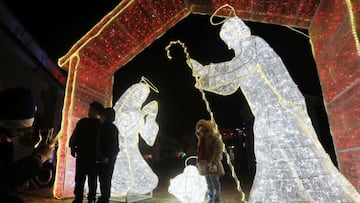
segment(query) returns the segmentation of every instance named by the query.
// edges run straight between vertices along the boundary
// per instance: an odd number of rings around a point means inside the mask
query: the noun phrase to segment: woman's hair
[[[196,123],[195,132],[198,135],[200,128],[204,129],[208,131],[208,133],[213,134],[216,132],[215,126],[212,121],[203,119],[201,119]]]

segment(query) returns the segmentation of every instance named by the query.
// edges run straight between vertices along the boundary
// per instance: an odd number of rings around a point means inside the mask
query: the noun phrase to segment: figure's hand
[[[187,60],[188,65],[192,68],[192,74],[194,77],[198,77],[206,74],[207,72],[207,68],[197,61],[193,59],[191,59],[191,58]]]
[[[52,137],[54,129],[53,128],[49,130],[46,136],[42,136],[41,134],[41,130],[39,130],[39,136],[41,137],[41,141],[36,145],[34,151],[33,149],[33,154],[37,156],[40,156],[41,160],[42,164],[43,163],[51,157],[53,150],[55,147],[57,140],[57,138],[53,139]]]
[[[214,164],[210,162],[210,163],[207,164],[207,165],[209,172],[216,172],[217,170],[217,165]]]
[[[76,158],[76,151],[73,149],[71,149],[71,156],[75,158]]]
[[[197,68],[202,67],[202,64],[195,60],[191,58],[190,57],[187,61],[187,64],[193,69],[199,69]]]
[[[105,164],[109,162],[109,158],[104,156],[105,157],[101,157],[98,161],[97,159],[96,163],[100,163]]]
[[[151,101],[143,107],[141,111],[144,119],[144,123],[142,128],[139,129],[139,133],[140,135],[143,139],[149,146],[153,146],[154,143],[159,130],[159,127],[156,121],[156,117],[158,112],[158,103],[155,101]]]

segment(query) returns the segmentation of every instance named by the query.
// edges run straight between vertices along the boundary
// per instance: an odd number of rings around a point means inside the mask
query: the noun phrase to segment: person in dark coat
[[[14,195],[15,190],[36,176],[41,170],[43,163],[51,157],[53,150],[55,146],[52,142],[52,137],[44,137],[41,142],[34,146],[33,153],[13,163],[14,155],[14,148],[13,139],[16,137],[26,137],[31,136],[33,132],[32,126],[33,126],[36,109],[35,103],[30,90],[23,88],[11,88],[0,92],[0,202],[19,203],[24,202],[21,198]]]
[[[103,121],[101,129],[99,138],[98,153],[98,172],[100,187],[101,195],[99,198],[98,203],[109,203],[109,201],[111,190],[111,182],[115,163],[117,155],[119,151],[119,143],[118,136],[119,132],[118,129],[114,123],[115,117],[115,113],[114,109],[109,107],[110,108],[105,108],[102,114],[102,121]]]
[[[69,141],[69,146],[71,150],[71,155],[76,158],[75,181],[75,185],[74,192],[75,198],[72,203],[82,203],[83,199],[84,187],[86,176],[88,179],[88,186],[89,190],[87,200],[88,198],[89,203],[92,203],[96,201],[97,178],[96,171],[96,145],[101,126],[100,119],[100,114],[103,110],[103,105],[96,101],[95,101],[90,104],[88,115],[88,117],[83,118],[78,121],[72,134]]]
[[[221,186],[219,178],[225,174],[223,166],[221,161],[224,147],[221,137],[216,128],[213,122],[209,120],[202,119],[197,122],[195,129],[195,133],[198,140],[198,145],[197,154],[198,160],[197,165],[199,170],[199,174],[205,176],[208,188],[207,192],[208,198],[208,203],[219,203],[221,194]]]

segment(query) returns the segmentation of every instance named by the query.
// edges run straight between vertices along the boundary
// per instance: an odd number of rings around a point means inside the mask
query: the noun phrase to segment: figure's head
[[[30,90],[25,88],[12,88],[0,92],[0,142],[11,142],[13,138],[19,136],[24,135],[24,133],[32,133],[32,128],[34,121],[36,110],[35,102]]]
[[[239,18],[235,16],[230,18],[225,21],[221,28],[220,33],[220,38],[227,44],[229,48],[236,49],[237,46],[239,46],[239,41],[244,38],[250,37],[251,36],[251,32],[249,27]]]
[[[100,115],[104,108],[104,106],[100,103],[96,101],[93,101],[90,105],[88,115],[90,117],[98,117]]]

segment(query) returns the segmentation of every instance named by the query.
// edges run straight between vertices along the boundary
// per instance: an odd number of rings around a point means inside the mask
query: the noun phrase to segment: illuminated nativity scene
[[[71,197],[73,193],[75,163],[67,147],[69,136],[77,120],[85,115],[89,101],[95,100],[102,101],[105,106],[112,106],[113,74],[135,56],[179,21],[191,13],[214,15],[225,18],[219,36],[235,54],[233,60],[204,65],[187,55],[187,62],[196,81],[195,87],[202,92],[210,92],[221,95],[228,95],[240,90],[244,94],[255,118],[254,127],[254,151],[256,159],[256,173],[250,193],[246,198],[250,202],[360,202],[359,188],[360,177],[359,149],[359,143],[360,107],[357,80],[358,66],[360,58],[359,31],[355,25],[358,15],[355,1],[326,1],[315,0],[303,2],[289,0],[279,1],[257,1],[244,3],[243,1],[208,1],[204,3],[183,0],[165,1],[158,0],[146,1],[124,0],[107,15],[73,46],[66,55],[59,59],[59,65],[68,71],[68,76],[59,146],[57,153],[57,172],[53,192],[55,198]],[[266,41],[259,37],[251,35],[251,31],[242,20],[272,23],[308,29],[317,65],[332,134],[336,147],[339,169],[335,167],[319,142],[307,112],[304,98],[291,78],[281,59]],[[157,186],[158,178],[142,158],[137,147],[139,136],[149,145],[153,144],[158,132],[158,124],[156,120],[158,109],[156,100],[143,105],[151,89],[157,91],[146,79],[127,90],[113,107],[117,112],[116,124],[120,130],[119,137],[121,148],[114,171],[112,199],[120,199],[124,197],[150,194]],[[327,24],[323,23],[329,14],[335,19]],[[340,53],[334,51],[343,46],[348,50]],[[339,27],[342,22],[339,18],[345,21],[346,26]],[[284,7],[279,10],[276,2]],[[341,72],[344,65],[348,72]],[[191,172],[191,166],[184,174]],[[239,186],[240,196],[244,195]],[[177,195],[178,200],[185,197]],[[347,37],[339,37],[340,33]],[[146,172],[140,174],[139,169]]]

